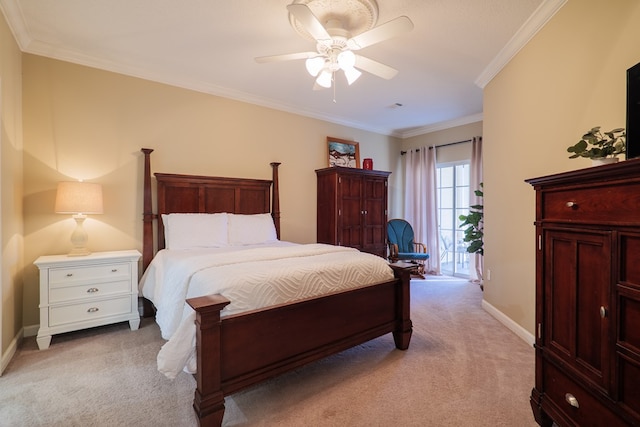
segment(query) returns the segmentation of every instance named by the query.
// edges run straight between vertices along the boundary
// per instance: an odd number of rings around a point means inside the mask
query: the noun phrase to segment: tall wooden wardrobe
[[[640,158],[609,165],[600,166],[527,180],[536,189],[536,365],[535,384],[531,396],[531,403],[536,420],[541,426],[551,426],[553,422],[560,426],[640,426]]]
[[[317,170],[317,242],[323,243],[353,247],[363,251],[386,257],[387,250],[386,239],[387,208],[388,198],[388,177],[391,172],[339,167],[330,167]]]

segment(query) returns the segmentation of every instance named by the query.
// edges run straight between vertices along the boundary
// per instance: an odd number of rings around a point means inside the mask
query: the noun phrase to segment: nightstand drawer
[[[49,303],[57,303],[82,299],[86,300],[91,298],[108,296],[109,295],[125,294],[131,292],[131,284],[129,280],[123,280],[118,282],[85,284],[74,286],[63,286],[52,287],[49,292]]]
[[[78,267],[52,268],[49,272],[49,283],[51,288],[67,286],[74,283],[85,282],[107,282],[119,280],[129,280],[131,272],[129,263],[119,263],[114,264],[94,265]]]
[[[131,297],[128,295],[121,297],[99,301],[95,301],[72,305],[51,307],[49,315],[50,326],[55,326],[67,323],[73,323],[102,318],[104,317],[130,313],[131,309]]]

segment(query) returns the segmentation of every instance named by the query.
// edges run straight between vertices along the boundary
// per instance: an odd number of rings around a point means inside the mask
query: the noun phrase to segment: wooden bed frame
[[[224,397],[237,391],[308,363],[347,349],[388,333],[392,333],[396,348],[403,350],[408,348],[412,332],[412,323],[410,319],[410,270],[392,265],[396,279],[387,282],[225,317],[221,319],[220,312],[230,301],[218,294],[189,299],[188,303],[196,312],[197,383],[193,405],[201,426],[220,426],[224,415]],[[157,220],[158,249],[164,248],[164,231],[161,214],[194,212],[203,213],[228,212],[245,214],[272,213],[279,238],[280,230],[278,163],[271,163],[273,176],[271,181],[265,180],[211,177],[155,173],[157,188],[157,213],[152,212],[150,160],[151,149],[142,149],[144,157],[143,269],[147,268],[153,256],[153,219]]]

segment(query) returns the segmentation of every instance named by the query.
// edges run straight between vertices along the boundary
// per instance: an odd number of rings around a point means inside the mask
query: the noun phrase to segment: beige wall
[[[530,333],[534,331],[535,272],[534,191],[523,179],[591,166],[586,159],[568,159],[566,148],[578,141],[583,133],[594,126],[600,125],[607,130],[625,126],[626,84],[626,69],[640,61],[640,3],[636,0],[584,0],[568,2],[556,15],[484,89],[484,136],[485,269],[491,269],[491,280],[485,283],[485,301],[515,321]]]
[[[30,264],[41,254],[64,254],[70,250],[69,238],[75,224],[70,216],[53,213],[56,184],[63,180],[83,179],[103,184],[105,213],[91,216],[85,222],[91,251],[141,248],[142,230],[142,147],[156,149],[152,155],[152,172],[194,174],[271,179],[270,161],[280,161],[282,239],[301,243],[316,242],[316,177],[313,170],[327,166],[326,136],[359,141],[361,158],[372,157],[376,169],[394,171],[390,159],[399,152],[400,142],[394,138],[235,101],[32,55],[24,54],[25,224],[25,326],[39,323],[37,269]],[[391,192],[399,187],[392,178]]]
[[[0,17],[0,120],[1,124],[0,143],[0,253],[1,261],[0,290],[0,374],[10,357],[9,352],[15,351],[18,336],[21,331],[23,314],[22,307],[23,231],[22,207],[23,191],[22,176],[23,172],[22,163],[21,53],[4,19]]]

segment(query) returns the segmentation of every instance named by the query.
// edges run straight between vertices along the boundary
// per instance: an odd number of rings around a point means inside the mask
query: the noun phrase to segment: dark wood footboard
[[[393,266],[396,280],[260,310],[220,318],[220,312],[230,301],[218,295],[194,298],[187,301],[197,314],[197,386],[193,405],[202,426],[220,426],[224,413],[224,397],[239,390],[303,365],[347,349],[388,333],[392,333],[396,347],[403,350],[408,348],[412,332],[410,316],[410,271]]]

